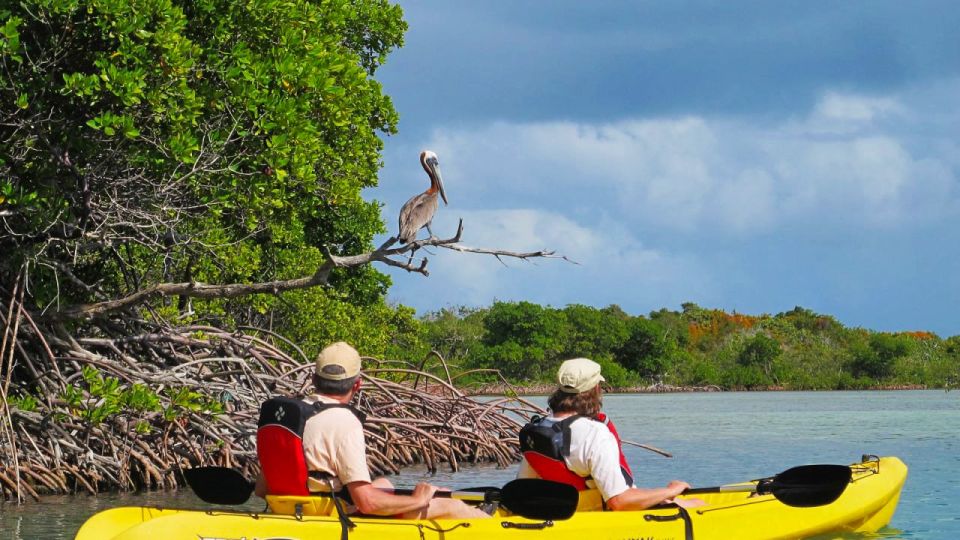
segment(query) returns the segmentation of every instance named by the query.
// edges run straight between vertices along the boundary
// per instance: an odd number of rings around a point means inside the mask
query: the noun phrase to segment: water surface
[[[624,448],[640,485],[662,485],[672,479],[683,479],[696,486],[710,486],[772,475],[796,465],[812,463],[849,463],[860,460],[861,454],[896,455],[911,469],[893,523],[880,535],[886,538],[937,539],[960,539],[960,440],[960,392],[926,391],[883,392],[781,392],[605,395],[605,409],[616,422],[622,438],[646,443],[674,453],[670,459],[630,445]],[[84,520],[97,511],[120,505],[199,506],[197,498],[183,490],[177,492],[53,497],[20,506],[0,503],[0,540],[71,539]],[[408,469],[393,480],[399,487],[409,487],[421,479],[452,487],[500,485],[513,478],[515,467],[504,469],[484,465],[455,473],[442,471],[432,478],[421,468]],[[250,502],[251,508],[261,509],[260,503]]]

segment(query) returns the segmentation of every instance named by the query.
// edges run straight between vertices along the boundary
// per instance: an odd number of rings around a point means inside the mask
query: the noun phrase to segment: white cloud
[[[548,249],[571,259],[573,263],[557,259],[532,259],[526,261],[505,257],[502,262],[491,256],[461,253],[431,248],[428,268],[431,274],[429,278],[404,277],[393,271],[405,285],[390,292],[393,300],[422,309],[430,309],[440,305],[485,305],[494,300],[525,300],[554,305],[576,303],[645,306],[678,305],[693,293],[709,294],[710,282],[696,257],[680,253],[666,254],[644,247],[629,232],[616,224],[600,220],[586,227],[556,213],[531,209],[496,210],[447,212],[436,217],[434,232],[445,237],[456,229],[457,219],[465,221],[462,245],[520,252]]]
[[[878,118],[892,114],[903,113],[904,109],[897,99],[886,97],[869,97],[828,92],[820,100],[816,105],[811,115],[812,121],[869,123]]]
[[[956,147],[947,140],[922,147],[910,146],[910,111],[899,99],[826,93],[802,122],[791,121],[760,127],[741,120],[693,117],[629,120],[600,124],[557,122],[517,124],[497,122],[475,129],[437,129],[428,144],[440,153],[451,193],[469,208],[499,208],[525,204],[549,208],[554,212],[583,219],[600,211],[609,212],[628,227],[658,227],[689,234],[701,233],[737,235],[765,234],[782,227],[840,224],[862,228],[894,227],[934,219],[957,209],[957,179],[951,168],[955,159],[945,150]]]

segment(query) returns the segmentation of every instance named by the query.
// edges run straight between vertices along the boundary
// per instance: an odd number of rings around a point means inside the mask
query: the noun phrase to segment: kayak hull
[[[687,517],[676,507],[624,512],[588,511],[600,501],[595,493],[582,492],[579,511],[570,519],[551,523],[532,520],[499,512],[490,519],[458,520],[416,520],[352,518],[355,527],[349,530],[349,538],[355,540],[389,539],[394,540],[469,540],[495,537],[499,539],[530,539],[546,531],[552,540],[642,539],[646,540],[721,539],[764,540],[801,538],[832,533],[875,532],[888,524],[895,511],[907,472],[906,466],[895,456],[851,465],[853,478],[841,497],[829,505],[805,508],[788,507],[770,495],[758,496],[733,492],[701,495],[708,505],[686,511]],[[336,516],[299,516],[248,512],[163,509],[144,507],[121,507],[98,513],[85,523],[76,536],[76,540],[126,540],[146,538],[205,540],[303,540],[317,538],[340,539],[343,526]]]

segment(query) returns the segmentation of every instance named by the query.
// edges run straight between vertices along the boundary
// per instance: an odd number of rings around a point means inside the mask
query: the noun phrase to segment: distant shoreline
[[[885,385],[852,389],[790,389],[780,386],[773,386],[761,388],[724,388],[715,385],[699,386],[678,386],[659,384],[655,385],[624,387],[605,389],[606,394],[635,394],[683,393],[724,392],[782,392],[815,391],[827,392],[832,391],[888,391],[941,389],[920,385],[903,384],[899,385]],[[555,389],[555,385],[545,384],[519,386],[500,384],[486,385],[470,390],[470,395],[484,396],[495,395],[514,395],[525,396],[550,395]],[[949,387],[942,389],[949,392]]]

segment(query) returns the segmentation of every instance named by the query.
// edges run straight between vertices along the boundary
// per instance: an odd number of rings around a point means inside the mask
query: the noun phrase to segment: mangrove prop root
[[[91,321],[96,331],[73,337],[66,327],[38,325],[18,304],[21,297],[10,295],[0,310],[0,478],[0,498],[21,501],[47,494],[143,489],[171,489],[183,484],[182,469],[204,465],[232,466],[252,478],[258,473],[255,440],[259,404],[272,395],[300,396],[312,372],[312,363],[295,345],[275,334],[250,328],[234,331],[199,325],[171,328],[145,322]],[[519,459],[517,435],[522,420],[532,408],[520,399],[476,400],[456,387],[445,363],[439,377],[423,370],[375,368],[386,363],[368,357],[364,384],[356,404],[369,416],[365,426],[369,465],[374,474],[392,474],[407,466],[425,464],[432,472],[443,466],[456,471],[461,463],[487,462],[506,467]]]

